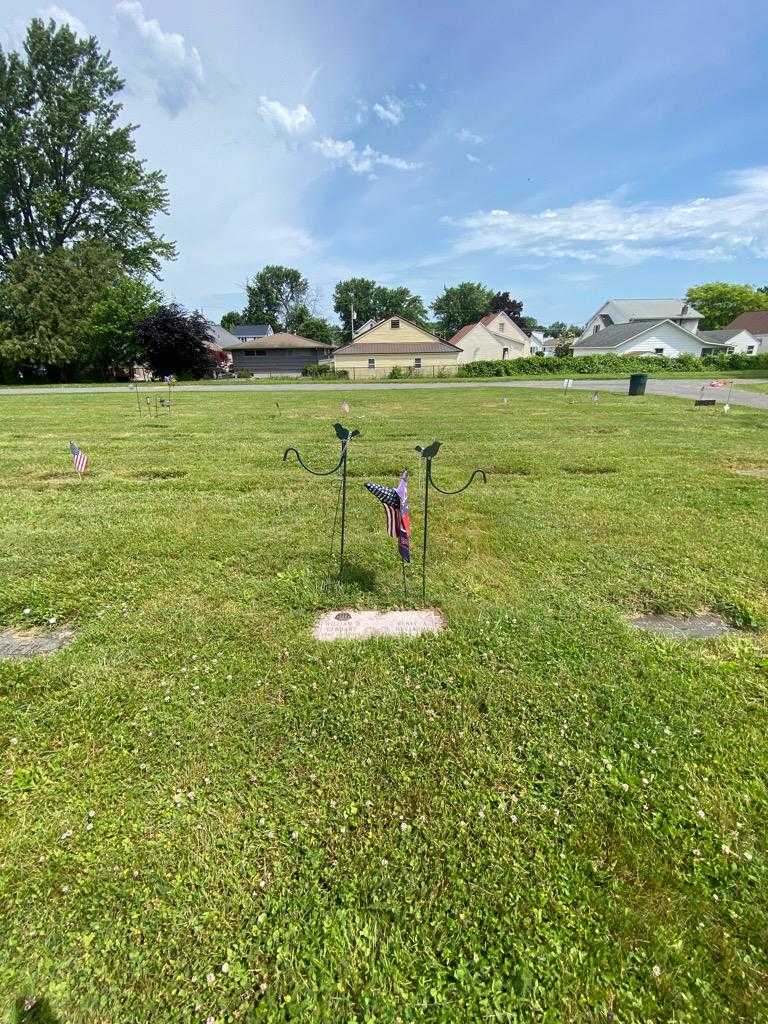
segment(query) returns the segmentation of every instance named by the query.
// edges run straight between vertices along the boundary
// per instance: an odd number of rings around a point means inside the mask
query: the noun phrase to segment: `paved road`
[[[563,389],[563,380],[508,380],[500,378],[488,381],[448,381],[393,383],[382,382],[349,384],[344,382],[334,383],[230,384],[177,384],[175,391],[224,393],[247,392],[325,391],[454,389],[459,388],[512,388]],[[0,388],[0,397],[7,395],[44,396],[65,395],[112,394],[133,393],[133,388],[128,385],[104,386],[95,385],[80,387],[22,387]],[[691,399],[698,397],[705,381],[688,379],[660,379],[649,381],[648,392],[654,395]],[[728,387],[716,390],[707,389],[707,397],[714,397],[720,404],[729,399],[731,404],[768,410],[768,394],[740,390],[735,386],[729,398]],[[627,393],[628,379],[592,380],[574,380],[572,388],[581,390]],[[167,387],[163,385],[141,387],[141,393],[156,391],[165,393]],[[744,383],[767,383],[764,379],[744,379]]]

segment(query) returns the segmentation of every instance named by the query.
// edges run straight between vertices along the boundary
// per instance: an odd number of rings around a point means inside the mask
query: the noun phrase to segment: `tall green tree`
[[[309,283],[298,270],[280,265],[267,265],[246,283],[247,304],[241,315],[241,322],[269,324],[275,332],[294,331],[298,323],[310,315],[307,303],[310,295]]]
[[[143,358],[137,335],[138,325],[160,307],[162,295],[146,281],[124,274],[104,290],[101,297],[94,302],[87,314],[84,329],[84,339],[87,344],[82,353],[94,374],[101,377],[115,377],[129,372]]]
[[[124,273],[122,256],[100,242],[82,242],[50,253],[41,253],[28,249],[7,265],[0,279],[0,359],[18,375],[55,379],[71,379],[77,376],[102,378],[124,372],[135,359],[135,327],[159,302],[159,294],[145,282]]]
[[[702,314],[703,318],[699,325],[703,330],[715,330],[724,328],[741,313],[762,309],[768,309],[768,295],[749,285],[733,284],[726,282],[711,282],[689,288],[686,294],[686,300]]]
[[[349,339],[352,331],[351,316],[354,307],[354,327],[358,328],[369,319],[379,320],[398,315],[423,327],[428,325],[428,317],[427,310],[421,297],[412,293],[406,286],[390,287],[379,285],[372,279],[360,278],[352,278],[338,282],[334,290],[333,307],[341,321],[344,338]]]
[[[463,282],[455,286],[445,287],[443,291],[434,301],[431,307],[436,316],[439,335],[448,341],[462,326],[478,322],[487,312],[494,295],[492,290],[479,283],[471,282]]]
[[[548,326],[544,331],[545,336],[551,338],[565,339],[578,337],[582,334],[582,329],[576,325],[567,325],[565,322],[557,321]]]
[[[341,339],[341,330],[335,325],[330,323],[327,319],[307,313],[306,317],[297,321],[293,331],[297,335],[333,346],[339,345]]]
[[[487,312],[497,314],[504,311],[510,318],[517,322],[522,317],[523,311],[523,302],[511,297],[509,291],[504,292],[498,292],[494,294],[488,306]]]
[[[231,311],[224,314],[220,321],[220,326],[226,330],[230,330],[234,327],[244,322],[240,312]]]
[[[0,51],[0,269],[28,249],[45,254],[81,241],[102,240],[123,259],[126,268],[157,274],[162,260],[175,257],[175,246],[154,231],[155,215],[169,209],[164,173],[147,170],[136,154],[133,125],[117,125],[121,104],[116,98],[124,84],[107,55],[102,53],[95,38],[79,39],[68,26],[34,18],[28,26],[23,54]]]

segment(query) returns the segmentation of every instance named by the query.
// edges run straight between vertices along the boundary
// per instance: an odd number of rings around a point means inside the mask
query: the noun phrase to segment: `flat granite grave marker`
[[[42,655],[53,654],[70,644],[74,638],[74,632],[64,629],[46,633],[34,630],[22,630],[8,629],[0,633],[0,660],[24,659]]]
[[[440,632],[444,627],[444,621],[439,611],[432,609],[382,612],[373,610],[358,610],[350,609],[325,613],[317,619],[314,629],[314,638],[323,641],[398,636],[415,637],[423,634]]]
[[[649,614],[636,617],[629,620],[631,626],[644,631],[680,639],[705,639],[736,634],[740,631],[718,614],[710,612],[697,615]]]

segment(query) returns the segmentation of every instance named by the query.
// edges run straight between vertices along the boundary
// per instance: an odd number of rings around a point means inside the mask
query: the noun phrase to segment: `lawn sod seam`
[[[766,480],[733,475],[730,466],[765,464],[766,414],[743,407],[706,420],[675,400],[518,391],[503,406],[500,394],[454,391],[352,393],[349,422],[362,430],[349,468],[348,573],[341,581],[327,546],[336,485],[306,477],[280,462],[286,436],[313,466],[325,464],[341,397],[318,392],[273,396],[177,393],[173,415],[157,425],[137,418],[131,395],[12,398],[0,404],[0,628],[56,623],[75,630],[75,643],[51,658],[0,664],[0,993],[8,1009],[18,997],[46,996],[58,1021],[538,1021],[756,1021],[768,1014],[766,823],[767,544]],[[458,488],[478,464],[490,470],[487,484],[430,507],[430,597],[445,615],[447,629],[436,637],[318,645],[310,635],[316,613],[337,607],[397,609],[403,597],[392,545],[362,483],[395,478],[408,465],[415,533],[420,529],[417,442],[441,437],[440,486]],[[717,609],[743,631],[714,641],[681,641],[636,633],[625,620],[640,611],[692,612]],[[92,459],[92,476],[78,484],[66,449],[72,437]]]

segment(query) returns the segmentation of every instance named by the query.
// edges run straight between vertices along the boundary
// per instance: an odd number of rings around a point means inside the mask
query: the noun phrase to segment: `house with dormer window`
[[[438,338],[424,329],[402,317],[393,316],[380,321],[371,327],[356,334],[352,341],[334,350],[333,357],[335,369],[347,371],[351,379],[364,379],[368,377],[386,376],[396,367],[408,374],[419,376],[429,376],[455,373],[461,353],[459,348]]]
[[[632,323],[645,323],[669,321],[696,335],[702,315],[689,303],[684,300],[672,299],[653,299],[647,300],[625,299],[611,299],[604,303],[588,321],[579,340],[583,340],[605,328]]]

